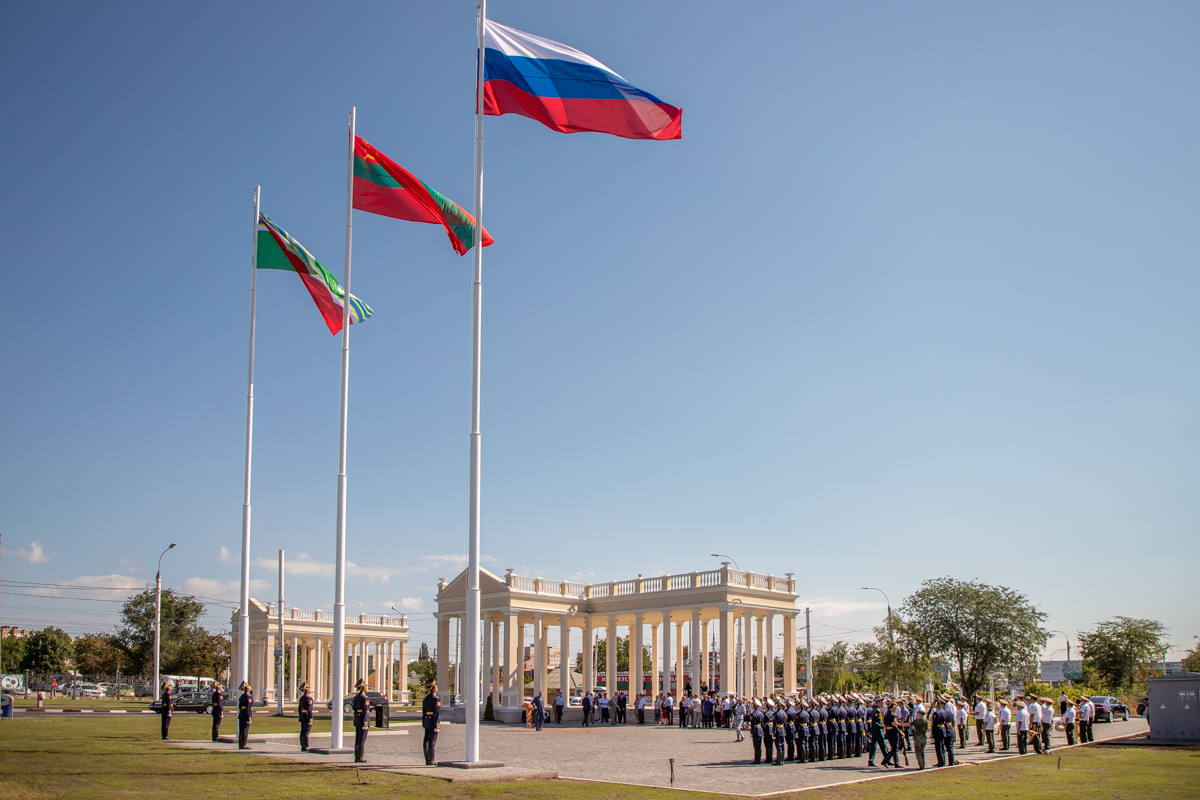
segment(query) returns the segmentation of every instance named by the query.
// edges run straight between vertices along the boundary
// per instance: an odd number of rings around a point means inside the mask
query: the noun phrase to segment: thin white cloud
[[[40,541],[35,540],[30,543],[29,548],[19,548],[15,550],[4,550],[5,553],[14,556],[31,564],[44,563],[50,561],[54,556],[54,552],[46,553]]]
[[[202,577],[190,577],[179,588],[183,593],[224,600],[238,600],[240,596],[240,579],[225,581]],[[262,597],[274,588],[272,584],[264,580],[251,580],[249,586],[250,595],[257,598]],[[266,602],[272,598],[266,597]]]
[[[468,556],[465,554],[442,554],[438,555],[425,555],[421,557],[433,567],[441,567],[443,566],[452,567],[460,570],[466,568],[468,564]],[[498,559],[489,555],[483,554],[480,558],[481,563],[496,563]]]
[[[830,597],[819,597],[809,600],[800,599],[797,603],[799,608],[809,607],[814,616],[833,617],[863,611],[886,611],[886,604],[878,601],[851,601]]]
[[[294,558],[285,561],[286,575],[299,577],[303,576],[332,577],[334,573],[334,564],[314,560],[309,554],[301,553]],[[346,561],[346,576],[351,577],[364,577],[370,582],[387,582],[393,577],[405,574],[412,570],[382,566],[362,566],[350,561]],[[278,559],[259,558],[255,560],[256,567],[278,570]]]
[[[234,557],[232,553],[225,547],[221,545],[219,552],[219,559],[220,563],[230,566],[237,566],[239,562]]]
[[[379,605],[386,610],[390,611],[394,608],[400,611],[419,612],[422,610],[423,598],[404,597],[397,601],[385,601]]]

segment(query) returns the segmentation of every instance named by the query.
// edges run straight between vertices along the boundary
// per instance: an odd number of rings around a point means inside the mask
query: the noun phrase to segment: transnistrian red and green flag
[[[318,262],[310,253],[285,230],[281,228],[264,215],[260,214],[259,219],[256,267],[260,269],[272,269],[291,270],[298,274],[317,306],[331,333],[336,335],[342,330],[344,290],[335,277]],[[372,315],[372,309],[356,297],[350,295],[350,324],[361,322]]]
[[[443,225],[456,252],[462,256],[475,245],[476,219],[456,203],[433,189],[390,159],[360,137],[355,136],[355,149],[353,191],[353,208],[372,213],[404,220]],[[482,235],[482,246],[492,245],[493,240],[484,228]]]

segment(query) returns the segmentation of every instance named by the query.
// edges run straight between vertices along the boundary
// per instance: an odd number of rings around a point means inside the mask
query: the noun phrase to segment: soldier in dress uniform
[[[762,763],[762,749],[764,732],[765,716],[762,709],[762,706],[758,698],[753,698],[753,710],[749,717],[749,721],[754,757],[753,763],[758,764]]]
[[[240,685],[241,694],[238,701],[238,743],[239,749],[247,749],[248,736],[253,714],[253,698],[251,685],[244,681]]]
[[[867,710],[864,697],[860,695],[857,697],[856,716],[856,728],[857,728],[854,753],[854,757],[860,757],[864,754],[867,730]]]
[[[224,704],[226,697],[221,685],[218,683],[214,683],[211,699],[212,731],[212,742],[218,741],[224,710]]]
[[[161,718],[161,736],[162,740],[169,740],[169,730],[171,722],[175,700],[170,680],[163,683],[162,689],[160,710]]]
[[[836,699],[833,697],[826,698],[827,708],[827,744],[826,748],[827,760],[832,760],[837,758],[837,714]]]
[[[838,696],[837,713],[838,726],[837,739],[837,758],[844,759],[848,757],[848,752],[847,748],[848,740],[848,723],[849,715],[846,703],[846,698]]]
[[[370,706],[370,701],[366,694],[366,685],[363,679],[359,678],[355,686],[356,693],[351,702],[355,735],[355,763],[366,763],[365,754],[365,747],[368,731]]]
[[[440,699],[437,694],[437,689],[435,680],[431,678],[424,683],[429,692],[423,700],[422,713],[422,726],[424,731],[423,744],[423,751],[426,765],[433,765],[440,722]]]
[[[814,761],[825,761],[826,725],[827,714],[823,707],[823,699],[816,697],[810,716],[814,729],[813,752]]]
[[[309,737],[313,720],[313,700],[309,684],[305,681],[300,688],[302,694],[298,702],[298,716],[300,727],[299,741],[302,752],[307,752],[309,747]]]
[[[786,725],[784,733],[787,751],[785,758],[788,761],[798,761],[796,745],[796,736],[797,730],[796,726],[798,713],[794,702],[789,698],[786,702]]]
[[[804,763],[809,760],[810,730],[810,719],[807,699],[802,696],[799,703],[796,715],[797,761]]]
[[[775,741],[775,754],[774,765],[782,765],[784,756],[784,750],[788,721],[787,714],[784,708],[782,698],[777,705],[774,717],[773,733]]]
[[[933,740],[936,758],[936,767],[945,767],[945,753],[942,708],[935,702],[932,706],[928,719],[930,735]]]
[[[883,713],[880,707],[881,701],[876,700],[869,714],[868,720],[869,730],[868,766],[874,766],[875,751],[877,746],[882,750],[883,758],[883,766],[888,766],[891,755],[884,737]]]
[[[942,705],[942,717],[943,743],[945,751],[947,766],[955,766],[954,746],[955,730],[955,715],[948,705]],[[944,704],[948,703],[948,697],[943,697],[938,699]]]
[[[765,763],[770,764],[774,761],[774,743],[775,739],[774,732],[774,726],[775,705],[773,700],[768,697],[765,701],[763,733],[764,755],[764,759]]]

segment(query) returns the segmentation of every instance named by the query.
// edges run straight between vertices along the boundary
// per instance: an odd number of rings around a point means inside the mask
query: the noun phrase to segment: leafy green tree
[[[1200,672],[1200,642],[1184,657],[1182,664],[1184,670],[1191,672]],[[4,646],[7,647],[7,639]]]
[[[813,656],[813,678],[814,693],[832,693],[848,689],[854,676],[848,663],[850,645],[842,641],[838,641]]]
[[[426,656],[417,660],[408,665],[408,688],[413,699],[423,699],[428,692],[423,685],[427,680],[436,679],[437,664]]]
[[[49,627],[27,637],[26,648],[19,668],[45,674],[61,673],[67,670],[69,661],[74,657],[74,647],[70,636],[57,627]]]
[[[1005,587],[944,577],[925,581],[920,589],[905,600],[900,610],[902,624],[896,632],[898,646],[908,660],[930,662],[935,658],[947,659],[956,670],[963,693],[969,697],[987,685],[989,675],[999,668],[1015,663],[1026,663],[1036,660],[1050,633],[1040,626],[1048,616],[1031,604],[1024,595]]]
[[[428,645],[427,643],[421,643],[418,654],[418,661],[430,661],[430,655]]]
[[[169,674],[197,674],[209,649],[207,642],[208,632],[198,624],[205,606],[193,597],[164,588],[161,598],[160,671]],[[154,646],[155,589],[151,587],[129,598],[122,607],[116,639],[126,651],[128,668],[132,674],[148,674],[153,671]]]
[[[112,635],[99,633],[83,635],[75,640],[74,647],[75,668],[86,677],[109,676],[124,668],[125,658],[124,650]]]
[[[1169,647],[1165,626],[1154,620],[1119,616],[1097,624],[1095,631],[1078,633],[1079,649],[1084,661],[1085,672],[1090,669],[1110,688],[1128,690],[1144,676],[1154,661],[1162,657]]]
[[[10,634],[0,644],[0,673],[14,673],[20,671],[22,662],[26,651],[27,643],[26,637],[16,637]]]
[[[626,636],[617,638],[617,671],[629,671],[629,658],[630,636]],[[599,671],[605,671],[607,662],[607,640],[600,640],[596,646],[596,662]],[[649,647],[642,645],[643,674],[647,674],[651,671],[652,665]],[[576,653],[575,662],[576,669],[582,669],[582,663],[583,653]]]

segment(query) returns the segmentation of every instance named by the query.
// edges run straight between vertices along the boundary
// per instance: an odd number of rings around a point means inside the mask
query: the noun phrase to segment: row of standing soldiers
[[[768,763],[781,764],[785,761],[806,762],[860,757],[870,742],[872,712],[862,699],[838,695],[810,700],[781,698],[753,699],[748,721],[754,750],[754,763]]]

